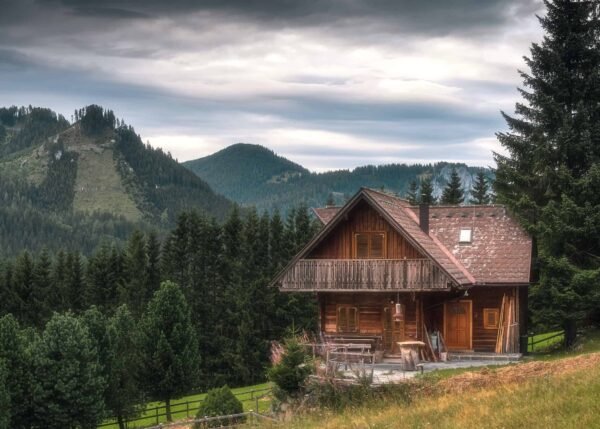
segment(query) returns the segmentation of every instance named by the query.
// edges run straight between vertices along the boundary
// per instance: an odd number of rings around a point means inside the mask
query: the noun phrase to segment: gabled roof
[[[474,206],[429,206],[429,235],[424,233],[419,226],[419,207],[411,206],[407,201],[391,195],[369,189],[359,191],[374,201],[408,234],[424,248],[428,250],[427,254],[435,260],[450,273],[460,271],[473,284],[528,284],[530,277],[532,240],[527,234],[509,214],[504,206],[498,205]],[[460,229],[472,229],[472,243],[459,243]],[[328,224],[341,209],[329,208],[326,216],[318,216],[324,225]],[[459,273],[455,273],[457,280],[461,278]],[[447,257],[440,259],[440,252]]]
[[[408,242],[423,254],[430,258],[455,284],[463,286],[473,284],[474,279],[461,263],[436,239],[423,232],[419,226],[417,217],[414,212],[410,210],[410,206],[408,202],[381,192],[362,187],[343,207],[336,210],[335,214],[330,215],[334,208],[330,208],[328,212],[316,212],[320,220],[329,217],[329,221],[324,223],[324,227],[294,258],[275,278],[272,283],[277,283],[293,265],[310,253],[338,224],[357,203],[364,200],[389,222],[392,227],[405,237]]]
[[[316,216],[321,222],[322,224],[326,224],[334,218],[335,214],[342,208],[338,206],[328,206],[323,208],[314,208],[312,209]]]

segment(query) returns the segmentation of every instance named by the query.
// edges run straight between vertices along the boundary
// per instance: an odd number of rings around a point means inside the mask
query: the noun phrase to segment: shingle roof
[[[342,207],[332,206],[327,206],[329,207],[319,208],[314,208],[312,209],[316,216],[323,224],[327,224],[335,215],[339,210]]]
[[[429,219],[430,235],[437,237],[440,241],[469,271],[479,283],[529,283],[530,274],[532,243],[531,239],[515,220],[511,217],[504,206],[477,206],[447,207],[431,206]],[[460,229],[471,229],[471,243],[459,243]],[[418,215],[418,207],[413,209]]]
[[[379,207],[400,230],[438,264],[460,284],[525,284],[529,282],[532,244],[531,239],[515,220],[511,218],[503,206],[430,206],[429,225],[429,235],[422,231],[419,225],[419,208],[412,206],[405,200],[383,192],[364,188],[359,191],[372,203]],[[341,208],[333,207],[324,209],[316,209],[315,212],[324,225],[329,223]],[[472,231],[472,241],[468,244],[459,243],[460,230],[469,227]]]

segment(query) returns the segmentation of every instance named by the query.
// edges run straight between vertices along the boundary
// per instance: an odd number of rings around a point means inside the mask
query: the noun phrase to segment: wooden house
[[[314,210],[323,225],[321,230],[273,281],[283,292],[300,292],[316,294],[319,308],[319,325],[323,336],[351,338],[372,338],[378,348],[388,354],[397,353],[398,341],[425,340],[426,333],[440,332],[448,351],[507,353],[519,351],[519,334],[524,333],[532,246],[531,239],[502,206],[411,206],[408,201],[383,192],[363,188],[342,207],[330,207]]]

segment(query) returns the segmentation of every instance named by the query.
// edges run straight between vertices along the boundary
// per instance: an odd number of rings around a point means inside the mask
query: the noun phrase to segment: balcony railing
[[[448,288],[449,278],[428,259],[406,259],[402,260],[364,259],[343,260],[337,259],[304,259],[299,261],[284,275],[279,289],[289,291],[357,291],[442,290]]]

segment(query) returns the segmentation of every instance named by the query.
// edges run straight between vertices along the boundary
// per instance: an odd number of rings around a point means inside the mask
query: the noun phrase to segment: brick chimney
[[[419,224],[421,229],[427,234],[429,234],[429,204],[419,204]]]

